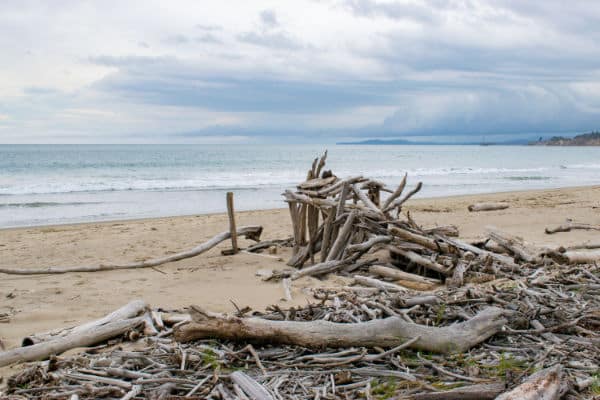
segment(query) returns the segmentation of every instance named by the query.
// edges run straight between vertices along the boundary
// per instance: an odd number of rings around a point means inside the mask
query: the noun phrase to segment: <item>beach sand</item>
[[[233,311],[234,304],[261,309],[273,303],[284,305],[305,303],[309,297],[303,290],[306,286],[343,284],[344,278],[323,281],[313,278],[304,278],[294,283],[292,304],[282,301],[283,291],[280,283],[263,282],[255,274],[257,270],[283,268],[290,254],[289,248],[273,257],[240,253],[234,256],[221,256],[220,251],[231,246],[228,240],[203,255],[150,269],[29,276],[2,275],[0,281],[0,313],[10,314],[10,322],[0,324],[0,338],[7,348],[18,346],[25,335],[73,325],[100,317],[133,299],[140,298],[155,307],[166,309],[179,309],[194,303],[215,311]],[[228,228],[227,215],[219,214],[126,221],[94,223],[0,230],[0,266],[28,268],[50,266],[85,265],[113,262],[140,261],[191,248]],[[568,217],[580,222],[600,224],[600,186],[590,187],[503,193],[412,200],[405,206],[417,223],[425,227],[454,224],[459,227],[461,237],[470,241],[483,236],[486,224],[523,237],[527,242],[537,245],[569,245],[592,241],[600,242],[600,234],[596,231],[579,231],[546,235],[543,228],[560,224]],[[263,239],[285,238],[291,236],[291,226],[287,209],[241,212],[237,214],[237,226],[260,224],[264,227]],[[501,201],[509,201],[511,208],[499,211],[472,213],[466,207],[476,201]],[[248,246],[249,242],[241,239],[240,246]]]

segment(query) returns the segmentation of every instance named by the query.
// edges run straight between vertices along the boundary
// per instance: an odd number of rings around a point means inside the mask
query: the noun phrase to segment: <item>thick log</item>
[[[182,325],[175,329],[175,339],[181,342],[187,342],[198,339],[217,338],[238,341],[255,341],[273,343],[291,344],[308,347],[350,347],[355,346],[376,347],[395,347],[414,338],[420,338],[409,346],[414,349],[443,353],[463,352],[484,341],[501,330],[503,325],[507,323],[505,317],[506,311],[496,307],[488,307],[467,321],[443,327],[433,327],[406,322],[401,317],[392,317],[364,322],[346,324],[320,320],[316,321],[273,321],[255,317],[247,318],[214,316]]]
[[[356,212],[352,211],[348,216],[343,226],[340,230],[335,241],[332,246],[326,259],[326,261],[330,261],[339,259],[342,255],[344,250],[348,243],[350,239],[350,235],[352,231],[354,221],[356,216]]]
[[[226,197],[227,210],[229,222],[230,232],[230,237],[232,245],[232,251],[234,255],[238,252],[237,233],[235,219],[234,203],[233,196],[233,192],[227,192]]]
[[[296,280],[302,277],[307,276],[311,276],[320,275],[332,272],[342,268],[346,263],[343,261],[335,260],[331,260],[308,267],[302,269],[293,273],[291,276],[291,280]]]
[[[564,262],[571,264],[591,264],[596,262],[600,262],[600,250],[593,250],[589,251],[567,251],[563,253],[556,253],[557,258]]]
[[[354,283],[357,284],[369,287],[373,287],[378,289],[382,291],[397,292],[404,292],[408,290],[406,288],[395,284],[383,281],[374,278],[358,275],[354,275]]]
[[[330,184],[335,182],[338,178],[334,176],[330,176],[332,177],[324,178],[317,178],[309,180],[299,185],[298,184],[298,188],[303,189],[314,189],[322,187]]]
[[[512,390],[497,397],[496,400],[557,400],[561,397],[563,388],[562,377],[562,367],[559,365],[542,370],[532,375],[523,383]]]
[[[557,227],[553,228],[545,228],[545,234],[552,234],[560,232],[569,232],[572,230],[600,230],[600,225],[594,225],[581,223],[577,223],[572,221],[567,221],[566,223]]]
[[[93,272],[115,270],[148,268],[155,267],[163,264],[197,256],[211,249],[220,243],[230,238],[230,231],[219,233],[209,240],[190,250],[163,257],[136,263],[126,264],[108,264],[85,266],[59,267],[48,267],[36,269],[10,268],[0,268],[0,273],[19,275],[59,274],[74,272]],[[262,231],[262,226],[245,226],[238,229],[237,234],[254,240],[258,240]]]
[[[358,252],[363,253],[368,251],[374,246],[380,244],[387,244],[392,240],[391,236],[385,236],[374,236],[364,242],[350,245],[346,249],[348,253],[353,253]]]
[[[99,327],[106,324],[125,319],[136,317],[149,309],[148,305],[143,300],[134,300],[100,319],[93,321],[74,327],[61,329],[43,333],[29,335],[22,340],[22,345],[23,347],[52,340],[69,335],[78,334],[87,330]]]
[[[36,344],[30,346],[17,348],[0,353],[0,367],[6,366],[14,363],[41,360],[48,358],[49,356],[59,354],[74,348],[90,346],[123,334],[131,330],[144,323],[145,316],[111,322],[101,326],[92,327],[76,334],[68,335],[49,341]]]
[[[483,202],[481,203],[476,203],[468,206],[468,210],[471,212],[488,211],[501,210],[509,208],[509,204],[505,203]]]
[[[527,262],[535,262],[537,257],[528,251],[523,244],[521,239],[504,232],[500,232],[497,228],[493,227],[487,227],[488,234],[490,238],[501,246],[512,253],[518,258]]]

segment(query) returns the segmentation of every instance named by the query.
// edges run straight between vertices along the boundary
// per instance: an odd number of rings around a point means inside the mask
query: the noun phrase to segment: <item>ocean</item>
[[[418,197],[427,197],[600,184],[600,149],[592,147],[481,146],[351,145],[0,145],[0,228],[211,213],[225,212],[225,192],[234,191],[236,210],[265,209],[285,207],[281,193],[304,179],[313,159],[328,148],[329,154],[327,167],[340,177],[361,175],[375,178],[395,187],[405,172],[409,174],[409,187],[422,180],[424,186]]]

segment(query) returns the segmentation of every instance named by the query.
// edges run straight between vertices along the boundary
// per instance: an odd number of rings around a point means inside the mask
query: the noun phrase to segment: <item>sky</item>
[[[4,0],[0,8],[0,143],[276,143],[331,142],[372,138],[401,138],[452,141],[486,137],[488,141],[579,133],[600,129],[600,1],[445,0],[401,1],[351,0],[154,1]]]

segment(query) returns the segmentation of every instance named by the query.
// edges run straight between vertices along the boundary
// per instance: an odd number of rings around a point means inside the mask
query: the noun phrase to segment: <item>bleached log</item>
[[[358,198],[362,201],[365,206],[375,213],[380,214],[381,214],[383,218],[383,212],[375,205],[363,191],[361,191],[357,184],[353,184],[352,187],[353,191]]]
[[[266,388],[250,377],[246,374],[240,371],[236,371],[230,374],[231,380],[236,384],[253,400],[273,400],[273,398]]]
[[[353,224],[356,217],[356,212],[352,211],[348,216],[343,226],[340,230],[335,241],[332,246],[327,257],[326,261],[330,261],[339,259],[348,243],[353,228]]]
[[[437,285],[442,283],[440,280],[432,278],[424,277],[420,275],[408,273],[399,269],[385,266],[381,265],[374,265],[369,268],[369,272],[372,274],[395,280],[400,280],[416,282],[430,286]]]
[[[429,237],[425,236],[397,227],[390,227],[389,232],[393,235],[409,242],[416,243],[431,250],[438,252],[442,252],[447,253],[450,251],[449,245],[441,241],[437,241]]]
[[[464,282],[464,274],[467,270],[468,264],[462,261],[459,261],[455,268],[453,273],[451,277],[446,280],[447,287],[459,287],[463,286]]]
[[[131,269],[149,268],[176,261],[197,256],[211,249],[223,241],[227,240],[231,237],[230,232],[226,231],[215,236],[209,240],[190,250],[163,257],[136,263],[124,264],[106,264],[86,266],[58,267],[48,267],[36,269],[18,268],[0,268],[0,273],[19,275],[59,274],[74,272],[93,272],[114,270]],[[247,226],[241,227],[237,230],[238,236],[244,236],[254,240],[258,240],[262,231],[262,226]]]
[[[414,338],[420,338],[411,344],[409,348],[440,353],[448,353],[463,352],[480,343],[500,331],[507,322],[505,316],[508,312],[496,307],[489,307],[480,312],[470,320],[444,327],[431,327],[408,322],[397,316],[357,323],[337,323],[323,320],[311,321],[278,321],[252,317],[247,318],[215,316],[199,319],[197,314],[193,322],[179,326],[174,332],[176,341],[186,342],[198,339],[215,338],[238,341],[253,341],[299,345],[307,347],[351,347],[355,346],[374,347],[395,347]]]
[[[332,272],[337,270],[341,268],[346,264],[344,261],[336,260],[331,260],[308,267],[307,267],[295,272],[291,276],[291,280],[296,280],[302,277],[307,276],[311,276],[320,275]]]
[[[495,399],[497,400],[557,400],[561,397],[563,385],[562,380],[562,368],[559,364],[555,366],[542,370],[532,375],[524,382],[512,390],[502,394]]]
[[[333,208],[329,210],[329,214],[327,216],[324,221],[323,237],[320,255],[321,255],[321,262],[326,261],[327,256],[329,252],[332,241],[332,237],[334,230],[334,222],[336,215],[337,211],[337,207],[333,207]]]
[[[489,237],[501,246],[513,253],[518,258],[527,262],[536,262],[537,257],[529,252],[525,247],[521,239],[511,235],[505,232],[500,232],[497,228],[493,227],[487,227]]]
[[[485,257],[489,257],[501,263],[514,269],[519,267],[518,266],[511,257],[503,254],[499,254],[483,249],[477,247],[469,244],[457,239],[453,239],[446,237],[442,236],[438,236],[439,239],[448,243],[460,249],[472,252],[474,254]]]
[[[408,200],[414,195],[420,191],[422,187],[422,182],[418,182],[415,188],[409,192],[403,197],[397,199],[389,204],[383,211],[386,212],[398,207],[399,208],[400,207]]]
[[[411,395],[405,398],[407,400],[494,400],[505,388],[505,384],[501,382],[496,383],[487,383],[465,386],[445,391],[422,393]]]
[[[383,235],[379,236],[374,236],[364,242],[351,245],[347,246],[346,250],[349,253],[359,252],[363,253],[368,251],[374,246],[380,244],[387,244],[392,240],[391,236],[386,236]]]
[[[567,221],[566,223],[557,227],[553,228],[545,228],[545,234],[552,234],[560,232],[569,232],[572,230],[600,230],[600,225],[594,225],[581,223],[577,223],[572,221]]]
[[[481,203],[476,203],[468,206],[468,210],[471,212],[488,211],[501,210],[509,208],[509,204],[505,203],[495,202],[483,202]]]
[[[357,284],[370,287],[374,287],[382,291],[399,292],[404,292],[408,290],[401,286],[391,283],[383,281],[374,278],[358,275],[354,275],[354,283]]]
[[[418,254],[412,251],[404,250],[394,246],[388,246],[389,250],[394,253],[398,254],[412,262],[419,265],[431,270],[435,271],[447,276],[451,275],[452,271],[446,267],[440,264]]]
[[[24,347],[52,340],[69,335],[77,335],[88,330],[108,324],[117,321],[132,318],[137,316],[149,309],[148,305],[142,300],[134,300],[124,306],[97,320],[88,322],[78,326],[56,330],[48,332],[29,335],[22,340],[22,346]]]
[[[145,316],[111,322],[104,325],[91,327],[76,334],[67,335],[50,341],[34,344],[30,346],[17,348],[0,353],[0,367],[6,366],[14,363],[40,360],[45,359],[54,354],[55,355],[74,348],[90,346],[123,334],[131,330],[144,323]]]
[[[600,262],[600,250],[592,250],[590,251],[568,251],[559,254],[559,258],[570,264],[590,264],[596,262]]]
[[[298,188],[303,189],[313,189],[322,187],[335,182],[338,178],[334,176],[330,176],[332,177],[324,178],[315,178],[307,181],[298,185]]]

